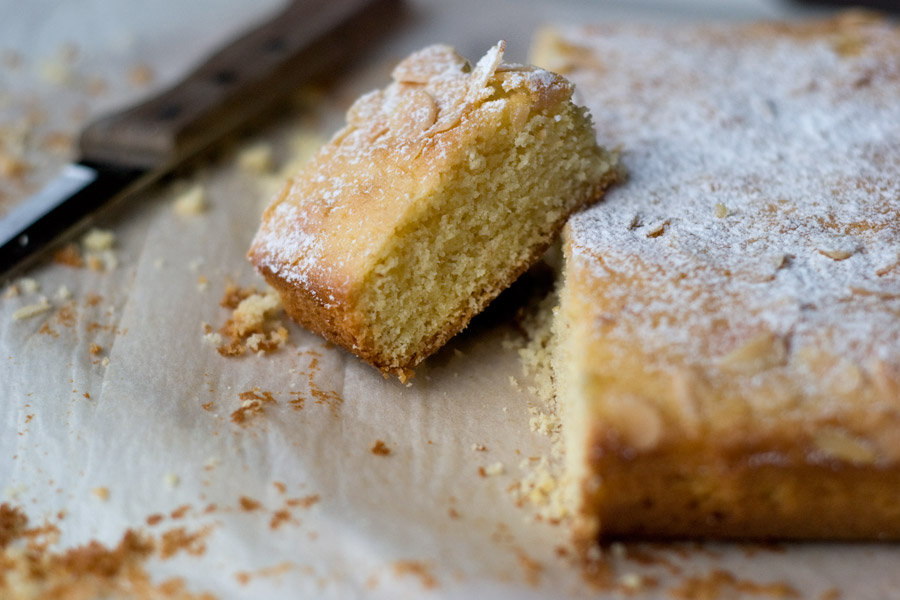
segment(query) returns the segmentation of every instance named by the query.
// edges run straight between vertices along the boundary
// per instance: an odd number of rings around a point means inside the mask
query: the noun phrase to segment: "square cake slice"
[[[536,62],[567,75],[589,108],[599,108],[597,131],[624,146],[622,160],[631,177],[600,204],[573,217],[564,232],[565,278],[556,328],[555,373],[578,540],[590,545],[597,537],[841,539],[900,539],[900,86],[900,34],[893,24],[849,14],[815,22],[663,27],[631,25],[578,26],[544,31],[536,45]]]
[[[573,88],[563,77],[537,68],[502,63],[505,44],[501,41],[473,67],[449,46],[433,45],[406,58],[394,69],[390,86],[364,95],[348,111],[347,124],[282,190],[265,212],[249,253],[250,260],[280,294],[288,314],[300,323],[352,352],[383,371],[406,381],[415,366],[443,345],[545,251],[572,212],[598,199],[619,173],[615,154],[598,147],[588,112],[570,101]]]

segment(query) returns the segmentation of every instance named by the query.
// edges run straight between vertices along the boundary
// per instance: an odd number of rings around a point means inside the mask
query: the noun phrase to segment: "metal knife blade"
[[[179,163],[195,155],[281,101],[305,81],[338,71],[372,44],[373,36],[397,23],[403,0],[293,0],[282,12],[214,54],[178,84],[139,105],[95,121],[84,130],[79,138],[80,161],[66,166],[57,178],[0,220],[0,279],[23,267],[42,250],[111,199],[126,196],[156,180]]]
[[[0,222],[0,274],[6,273],[51,243],[86,216],[119,194],[133,191],[142,184],[152,181],[148,170],[81,162],[66,165],[60,174],[40,191],[18,206]]]

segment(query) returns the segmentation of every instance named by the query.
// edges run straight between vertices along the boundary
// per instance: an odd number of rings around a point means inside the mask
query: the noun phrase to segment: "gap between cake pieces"
[[[247,256],[280,296],[288,314],[296,321],[405,383],[417,365],[436,351],[544,253],[572,213],[598,200],[606,188],[623,177],[617,154],[598,145],[589,112],[572,101],[573,86],[560,75],[531,66],[503,63],[505,43],[501,41],[473,66],[448,46],[434,44],[409,56],[394,68],[390,85],[361,96],[348,111],[347,122],[301,171],[287,181],[266,210]]]

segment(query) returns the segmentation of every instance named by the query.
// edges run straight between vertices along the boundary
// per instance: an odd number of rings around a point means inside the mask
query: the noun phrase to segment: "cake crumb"
[[[115,242],[115,234],[111,231],[98,228],[92,228],[83,236],[81,242],[84,249],[88,251],[97,253],[112,249]]]
[[[438,587],[438,580],[431,574],[429,566],[419,561],[407,560],[393,562],[393,568],[394,572],[397,577],[403,577],[409,575],[417,577],[426,589],[432,589]]]
[[[65,301],[66,300],[71,299],[72,295],[70,291],[67,286],[63,284],[57,290],[55,294],[55,298],[61,301]]]
[[[486,446],[482,444],[477,444],[473,443],[472,446],[472,450],[482,452],[486,451]]]
[[[207,207],[206,193],[202,185],[198,183],[190,186],[179,193],[176,197],[173,206],[175,213],[183,217],[196,216],[201,214],[206,211]]]
[[[37,293],[40,289],[40,285],[35,279],[29,278],[23,278],[19,280],[18,285],[22,292],[27,295]]]
[[[133,66],[128,72],[128,77],[129,81],[132,85],[142,87],[148,85],[154,81],[155,74],[152,68],[146,64],[141,63]]]
[[[167,488],[172,489],[178,486],[180,482],[180,478],[176,474],[172,473],[168,473],[164,478],[164,482]]]
[[[93,355],[97,355],[101,353],[102,351],[102,346],[98,344],[94,343],[91,343],[89,347],[89,352]]]
[[[100,364],[102,365],[100,366],[107,367],[110,363],[110,359],[107,357],[103,357]]]
[[[68,65],[62,61],[55,58],[50,60],[46,60],[40,63],[38,69],[38,73],[41,79],[50,84],[62,87],[72,84],[72,72]]]
[[[620,577],[619,582],[625,589],[632,591],[637,591],[642,587],[643,579],[640,574],[630,572],[624,574]]]
[[[91,493],[96,497],[102,501],[107,501],[109,497],[109,492],[108,488],[104,487],[96,487],[91,490]]]
[[[372,454],[383,456],[387,456],[391,454],[391,449],[379,438],[371,449]]]
[[[253,288],[241,288],[229,283],[220,304],[225,307],[233,308],[232,315],[219,330],[220,341],[216,347],[220,355],[228,357],[241,356],[248,350],[260,354],[271,353],[283,347],[288,342],[289,332],[276,318],[282,311],[281,301],[277,293],[271,289],[262,294]]]
[[[31,167],[20,157],[0,149],[0,173],[4,178],[17,180],[22,179]]]
[[[501,475],[505,473],[505,465],[501,462],[495,462],[487,467],[485,470],[486,475],[490,476],[494,476]]]
[[[52,307],[46,297],[41,296],[38,302],[33,304],[23,306],[13,312],[12,316],[14,320],[22,320],[29,319],[49,311]]]
[[[261,175],[272,172],[274,165],[272,148],[270,144],[263,142],[258,142],[242,149],[237,158],[239,167],[247,173],[255,175]]]
[[[714,210],[714,214],[716,218],[722,219],[728,216],[729,212],[726,206],[720,202],[716,202]]]
[[[74,243],[70,243],[55,251],[53,255],[53,261],[58,264],[60,264],[74,268],[82,268],[84,265],[84,261],[81,255],[78,245]]]
[[[262,506],[260,502],[254,499],[250,498],[246,496],[241,496],[239,500],[240,505],[242,510],[250,512],[260,509]]]

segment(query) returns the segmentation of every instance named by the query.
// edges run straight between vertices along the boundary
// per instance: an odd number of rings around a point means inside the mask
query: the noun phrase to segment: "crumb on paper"
[[[240,335],[259,331],[263,326],[266,318],[282,308],[281,300],[277,293],[272,290],[264,295],[260,294],[254,294],[242,300],[234,311],[233,316],[236,332]]]
[[[247,173],[255,175],[262,175],[271,172],[274,167],[273,154],[271,145],[265,142],[257,142],[242,149],[239,153],[237,159],[239,167]]]
[[[52,306],[46,297],[41,296],[38,302],[28,305],[23,306],[13,312],[12,316],[14,320],[23,320],[35,317],[48,311],[51,310]]]
[[[231,413],[230,420],[234,423],[241,426],[245,426],[250,422],[251,418],[262,415],[265,411],[264,404],[275,404],[276,402],[272,393],[267,391],[261,391],[257,388],[239,393],[239,399],[242,401],[240,407]]]
[[[180,482],[179,476],[173,473],[169,473],[164,476],[163,481],[167,488],[172,489],[178,486]]]
[[[438,581],[431,572],[429,565],[419,561],[409,560],[401,560],[393,563],[393,568],[394,572],[397,577],[413,576],[419,579],[423,587],[427,589],[435,589],[438,585]]]
[[[472,450],[474,451],[478,451],[482,452],[486,451],[486,446],[483,444],[479,444],[473,443],[472,446]]]
[[[19,296],[19,288],[17,284],[13,283],[7,286],[2,295],[2,299],[10,299]]]
[[[282,305],[278,294],[271,288],[265,292],[259,292],[254,287],[242,288],[232,283],[227,284],[220,306],[232,309],[232,315],[218,331],[220,341],[217,345],[217,350],[220,355],[227,357],[243,356],[248,349],[258,355],[274,352],[283,347],[288,341],[288,331],[277,318],[282,313]],[[206,334],[212,333],[212,328],[204,324]],[[210,342],[217,338],[206,337]]]
[[[139,63],[130,68],[128,72],[128,77],[129,81],[132,85],[142,87],[148,85],[154,81],[155,74],[152,68],[148,65],[143,63]]]
[[[29,278],[23,278],[19,280],[18,285],[24,295],[37,293],[40,289],[40,285],[35,279]]]
[[[71,599],[104,598],[189,599],[212,598],[208,593],[188,594],[182,579],[170,579],[157,584],[152,581],[145,563],[152,558],[167,559],[182,551],[197,556],[206,549],[202,541],[212,527],[192,533],[183,528],[162,533],[158,537],[130,529],[124,530],[119,541],[109,546],[95,538],[78,546],[62,547],[58,524],[46,519],[43,524],[32,523],[21,507],[0,502],[0,561],[3,577],[0,581],[0,595],[4,598],[48,598]],[[65,510],[55,514],[58,522],[65,518]]]
[[[62,284],[57,290],[54,297],[58,300],[63,301],[71,299],[72,295],[71,292],[66,285]]]
[[[107,82],[104,78],[97,76],[92,76],[87,79],[84,86],[86,93],[91,96],[96,97],[105,94],[108,90],[108,86]]]
[[[494,476],[501,475],[505,473],[505,468],[503,463],[498,461],[488,466],[485,470],[486,476]]]
[[[560,479],[555,474],[555,467],[546,456],[542,456],[536,461],[525,459],[519,466],[527,473],[518,483],[517,487],[512,490],[519,499],[526,501],[537,508],[537,512],[540,517],[551,522],[560,521],[569,515],[568,504],[565,497],[566,487]]]
[[[100,364],[102,365],[100,366],[107,367],[110,363],[110,359],[107,357],[103,357]],[[176,484],[177,482],[177,477],[176,479]]]
[[[187,262],[187,269],[191,272],[195,273],[199,271],[200,267],[204,264],[205,260],[201,257],[197,257]]]
[[[74,268],[82,268],[84,265],[84,261],[81,255],[78,245],[74,243],[69,243],[55,251],[53,255],[53,261],[58,264],[60,264]]]
[[[630,572],[622,575],[619,580],[619,583],[625,588],[632,591],[637,591],[642,587],[643,579],[640,574]]]
[[[89,351],[91,355],[97,355],[101,353],[102,351],[102,346],[98,344],[94,343],[91,343],[89,347]]]
[[[81,241],[84,249],[90,252],[100,252],[112,249],[115,242],[115,234],[111,231],[98,228],[92,228],[83,236]]]
[[[260,509],[262,506],[260,502],[256,500],[246,496],[241,496],[239,500],[240,505],[242,510],[250,512]]]
[[[381,439],[377,439],[375,443],[371,449],[371,453],[377,455],[383,456],[387,456],[391,454],[391,449]]]
[[[49,59],[40,63],[38,69],[38,73],[41,79],[47,83],[57,86],[68,86],[72,81],[73,77],[72,72],[68,64],[62,60],[56,59]]]
[[[533,413],[529,420],[529,424],[531,431],[538,432],[548,436],[560,430],[561,424],[560,420],[557,415],[544,413],[533,409]]]
[[[198,275],[197,282],[196,286],[199,291],[203,292],[208,290],[209,284],[207,277],[203,275]]]
[[[95,253],[89,253],[87,256],[87,264],[90,269],[97,272],[104,271],[111,271],[118,267],[118,259],[116,254],[111,250],[105,250]]]
[[[201,184],[196,183],[181,191],[176,197],[173,206],[175,213],[184,217],[200,215],[205,212],[208,206],[205,189]]]
[[[97,487],[92,489],[91,493],[100,500],[104,501],[108,500],[110,494],[108,488],[100,486],[102,487]]]
[[[156,270],[162,270],[166,264],[163,258],[158,258],[154,260],[153,265]]]
[[[723,219],[729,215],[729,211],[725,204],[720,202],[716,202],[714,209],[714,214],[716,218]]]

